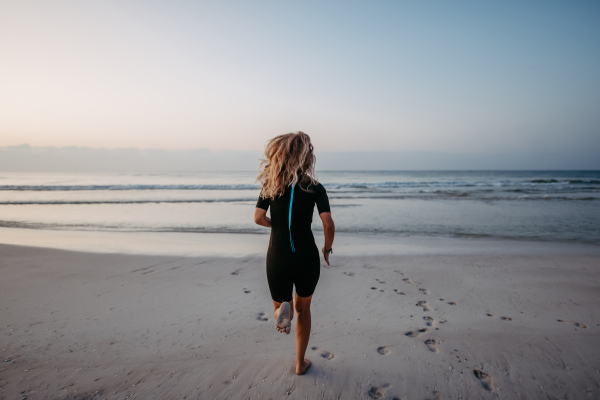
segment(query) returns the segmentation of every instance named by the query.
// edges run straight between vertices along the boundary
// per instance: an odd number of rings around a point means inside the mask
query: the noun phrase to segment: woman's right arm
[[[267,211],[261,208],[256,207],[255,210],[254,220],[256,224],[267,227],[267,228],[271,228],[271,219],[267,217],[266,216]]]
[[[330,212],[323,212],[319,214],[322,221],[324,230],[325,242],[324,247],[322,251],[324,255],[324,258],[328,266],[330,266],[329,259],[330,252],[325,252],[325,249],[331,249],[334,240],[335,230],[335,226]]]

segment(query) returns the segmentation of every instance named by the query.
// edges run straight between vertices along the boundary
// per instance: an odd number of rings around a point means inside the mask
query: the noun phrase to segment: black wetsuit
[[[264,199],[259,197],[256,207],[266,210],[271,206],[271,233],[267,257],[267,277],[272,299],[277,302],[292,301],[293,285],[299,297],[309,297],[314,293],[320,274],[320,254],[315,242],[311,227],[314,208],[316,203],[319,214],[330,211],[329,203],[325,188],[320,184],[307,186],[310,192],[302,190],[297,183],[294,188],[288,187],[284,194],[274,199]],[[292,210],[290,215],[290,205]]]

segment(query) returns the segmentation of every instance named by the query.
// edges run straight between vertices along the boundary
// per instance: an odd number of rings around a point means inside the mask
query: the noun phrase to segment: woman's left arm
[[[324,230],[325,241],[324,246],[322,250],[326,263],[330,266],[329,258],[330,252],[326,252],[325,250],[331,250],[334,238],[335,232],[335,225],[331,216],[331,212],[323,212],[319,214],[322,221]]]
[[[271,228],[271,219],[266,216],[267,211],[261,208],[256,207],[255,210],[254,220],[256,224],[269,228]]]

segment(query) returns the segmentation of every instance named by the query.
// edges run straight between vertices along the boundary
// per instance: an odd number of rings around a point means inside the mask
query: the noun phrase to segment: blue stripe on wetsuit
[[[291,222],[292,210],[292,206],[294,190],[294,186],[292,186],[290,202],[289,209],[289,224],[290,240],[292,251],[293,252],[295,252],[295,250],[291,232]]]

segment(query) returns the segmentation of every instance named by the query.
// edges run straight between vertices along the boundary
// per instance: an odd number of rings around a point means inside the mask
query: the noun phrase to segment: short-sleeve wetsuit
[[[284,194],[273,199],[264,199],[259,197],[256,207],[266,210],[271,207],[271,222],[272,226],[266,264],[267,278],[272,299],[277,302],[292,301],[293,285],[299,297],[308,297],[313,294],[320,276],[320,254],[315,242],[311,227],[315,203],[319,213],[330,212],[330,208],[326,190],[321,184],[309,185],[306,192],[297,184],[293,187],[287,187]]]

